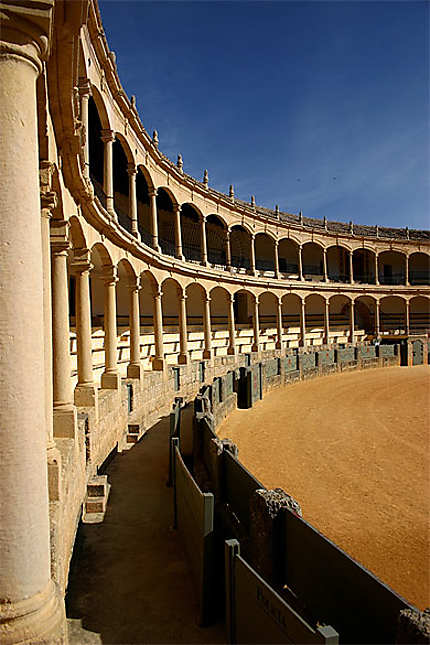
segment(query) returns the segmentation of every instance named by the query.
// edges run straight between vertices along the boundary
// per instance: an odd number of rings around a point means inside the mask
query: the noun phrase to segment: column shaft
[[[327,262],[327,253],[326,249],[323,249],[323,276],[324,282],[327,282],[328,281]]]
[[[207,249],[206,228],[206,219],[202,216],[201,223],[201,261],[203,265],[207,265]]]
[[[159,251],[158,228],[157,202],[156,200],[157,192],[153,191],[149,193],[150,201],[151,226],[152,240],[152,245],[153,249]]]
[[[104,143],[104,180],[103,189],[106,196],[106,208],[108,212],[115,216],[116,216],[114,209],[114,199],[113,176],[113,143],[115,139],[114,131],[109,130],[102,130],[102,140]]]
[[[302,247],[300,244],[299,249],[298,258],[299,266],[298,264],[299,272],[299,280],[302,281],[304,280],[303,271],[302,252]]]
[[[350,284],[354,284],[353,265],[353,252],[351,249],[349,252],[349,274]]]
[[[405,304],[405,310],[406,334],[409,335],[410,331],[410,302],[408,299]]]
[[[181,220],[181,208],[179,204],[175,208],[175,218],[174,222],[175,230],[175,247],[176,257],[182,260],[184,259],[182,249],[182,243]]]
[[[377,285],[381,284],[379,282],[378,263],[378,255],[379,254],[375,253],[375,284]]]
[[[204,300],[203,314],[204,330],[204,347],[203,358],[210,359],[212,354],[211,320],[210,313],[210,298],[208,295]]]
[[[129,314],[130,336],[130,360],[127,369],[127,376],[130,378],[140,378],[141,373],[140,352],[140,310],[139,301],[140,279],[138,278],[132,280],[129,289],[130,306]]]
[[[353,300],[351,300],[350,315],[350,342],[354,344],[355,324],[354,314],[355,308],[355,304]]]
[[[76,274],[76,290],[75,294],[76,324],[77,348],[78,380],[77,386],[93,385],[94,381],[92,358],[92,348],[91,339],[92,331],[90,301],[89,274],[90,266],[88,266]]]
[[[409,256],[407,255],[405,255],[405,284],[406,286],[410,286],[409,277]]]
[[[253,320],[253,324],[254,340],[251,351],[259,352],[259,302],[257,298],[254,299]]]
[[[301,344],[302,346],[306,346],[306,309],[305,302],[306,301],[302,300],[300,314],[301,339]]]
[[[274,246],[274,259],[275,273],[275,277],[279,279],[279,244],[277,240],[276,239]]]
[[[250,256],[251,274],[254,275],[256,274],[256,268],[255,247],[255,235],[251,235],[250,238]]]
[[[282,349],[282,335],[283,331],[282,316],[282,301],[278,299],[277,306],[277,337],[276,348],[278,349]]]
[[[101,380],[101,384],[102,388],[111,389],[120,389],[120,380],[118,372],[117,359],[117,325],[116,302],[116,284],[118,280],[115,267],[111,267],[108,272],[104,277],[104,328],[105,336],[104,340],[105,358],[105,368]]]
[[[88,110],[89,104],[89,100],[91,93],[91,87],[89,81],[83,77],[79,81],[79,93],[81,101],[80,104],[80,117],[84,130],[85,135],[84,156],[84,176],[89,179],[90,175],[89,170],[89,135],[90,137],[89,128],[89,114]]]
[[[228,270],[231,269],[231,249],[230,236],[230,232],[227,228],[225,236],[225,245],[226,263],[226,267]]]
[[[233,355],[236,353],[235,330],[234,302],[234,296],[228,296],[228,321],[229,339],[229,343],[227,353]]]
[[[180,344],[180,353],[178,357],[178,364],[186,364],[188,361],[188,347],[187,330],[186,307],[186,295],[182,293],[179,297],[179,322]]]
[[[61,242],[52,244],[52,329],[53,351],[53,409],[71,409],[73,404],[70,361],[70,348],[69,308],[68,289],[67,254],[68,242]]]
[[[380,303],[377,299],[376,303],[375,312],[375,335],[379,337],[380,331]]]
[[[330,328],[329,319],[329,301],[325,299],[324,321],[325,333],[325,343],[328,344],[330,339],[329,332]]]
[[[137,171],[134,164],[128,164],[129,186],[129,215],[131,222],[131,232],[134,237],[139,238],[138,224],[137,209],[137,203],[136,180]]]
[[[162,309],[162,294],[161,290],[155,290],[154,295],[153,307],[154,319],[154,332],[155,354],[152,364],[153,370],[163,370],[164,362],[163,328]]]

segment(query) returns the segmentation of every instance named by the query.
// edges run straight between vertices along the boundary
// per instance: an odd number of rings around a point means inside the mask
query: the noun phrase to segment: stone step
[[[101,475],[93,478],[87,483],[87,495],[83,506],[82,519],[82,523],[99,523],[103,522],[107,506],[110,489],[110,485],[107,480],[107,475]]]

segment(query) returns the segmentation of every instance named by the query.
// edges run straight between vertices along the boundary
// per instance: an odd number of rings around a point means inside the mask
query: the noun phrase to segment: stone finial
[[[233,199],[234,199],[234,186],[231,184],[229,188],[229,197]]]
[[[181,154],[178,154],[177,160],[177,164],[176,164],[178,168],[181,173],[183,172],[183,159]]]
[[[255,196],[253,195],[251,195],[251,202],[250,202],[252,207],[254,208],[256,207]]]
[[[109,53],[109,57],[114,66],[116,66],[116,55],[114,51],[110,51]]]
[[[379,237],[379,226],[377,225],[376,224],[375,229],[376,237]]]
[[[406,230],[406,236],[408,240],[410,236],[409,235],[409,229],[406,225],[405,232]]]
[[[326,216],[324,216],[323,221],[323,225],[325,230],[327,230],[327,220]]]
[[[154,146],[158,149],[159,139],[157,130],[154,130],[153,133],[152,141]]]
[[[136,97],[135,95],[131,95],[131,105],[133,109],[136,109]]]
[[[208,180],[209,182],[208,172],[206,168],[204,171],[203,179],[203,183],[206,188],[208,188]]]
[[[301,210],[299,212],[299,220],[300,224],[303,224],[303,214]]]
[[[352,221],[350,221],[349,224],[349,229],[351,234],[354,234],[354,226]]]
[[[275,213],[278,219],[280,218],[280,212],[279,205],[275,205]]]

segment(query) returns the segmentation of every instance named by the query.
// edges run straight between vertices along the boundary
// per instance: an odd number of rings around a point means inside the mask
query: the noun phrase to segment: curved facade
[[[281,353],[301,347],[362,341],[371,336],[425,334],[429,332],[430,274],[430,232],[365,226],[318,220],[259,207],[252,196],[248,204],[235,198],[232,185],[226,195],[211,189],[206,171],[201,182],[184,173],[181,157],[175,165],[160,152],[157,132],[150,137],[140,121],[134,97],[127,98],[117,74],[114,53],[108,49],[96,0],[5,2],[0,6],[2,24],[0,112],[4,134],[1,198],[2,364],[1,389],[3,469],[0,478],[3,489],[11,492],[0,519],[10,533],[0,536],[0,548],[5,557],[0,583],[0,602],[8,613],[4,642],[65,640],[63,596],[76,525],[89,484],[109,452],[117,446],[124,447],[131,410],[126,410],[124,385],[133,385],[136,418],[144,407],[146,427],[168,407],[179,387],[186,397],[199,389],[198,366],[204,362],[207,378],[243,362],[245,354]],[[173,366],[181,366],[182,385],[175,384]]]

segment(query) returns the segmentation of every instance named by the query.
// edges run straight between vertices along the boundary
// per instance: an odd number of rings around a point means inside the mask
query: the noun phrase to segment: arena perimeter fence
[[[199,624],[207,625],[225,616],[228,638],[230,643],[396,643],[399,613],[405,609],[415,609],[402,598],[303,519],[299,505],[281,491],[268,491],[239,461],[236,447],[228,440],[219,440],[214,429],[235,405],[250,407],[272,387],[338,369],[399,364],[395,345],[362,346],[292,353],[285,357],[273,358],[230,372],[204,387],[194,401],[193,430],[193,454],[188,467],[182,458],[180,448],[181,402],[176,400],[172,414],[172,441],[171,478],[174,485],[174,506],[175,524],[184,542],[199,599]]]

